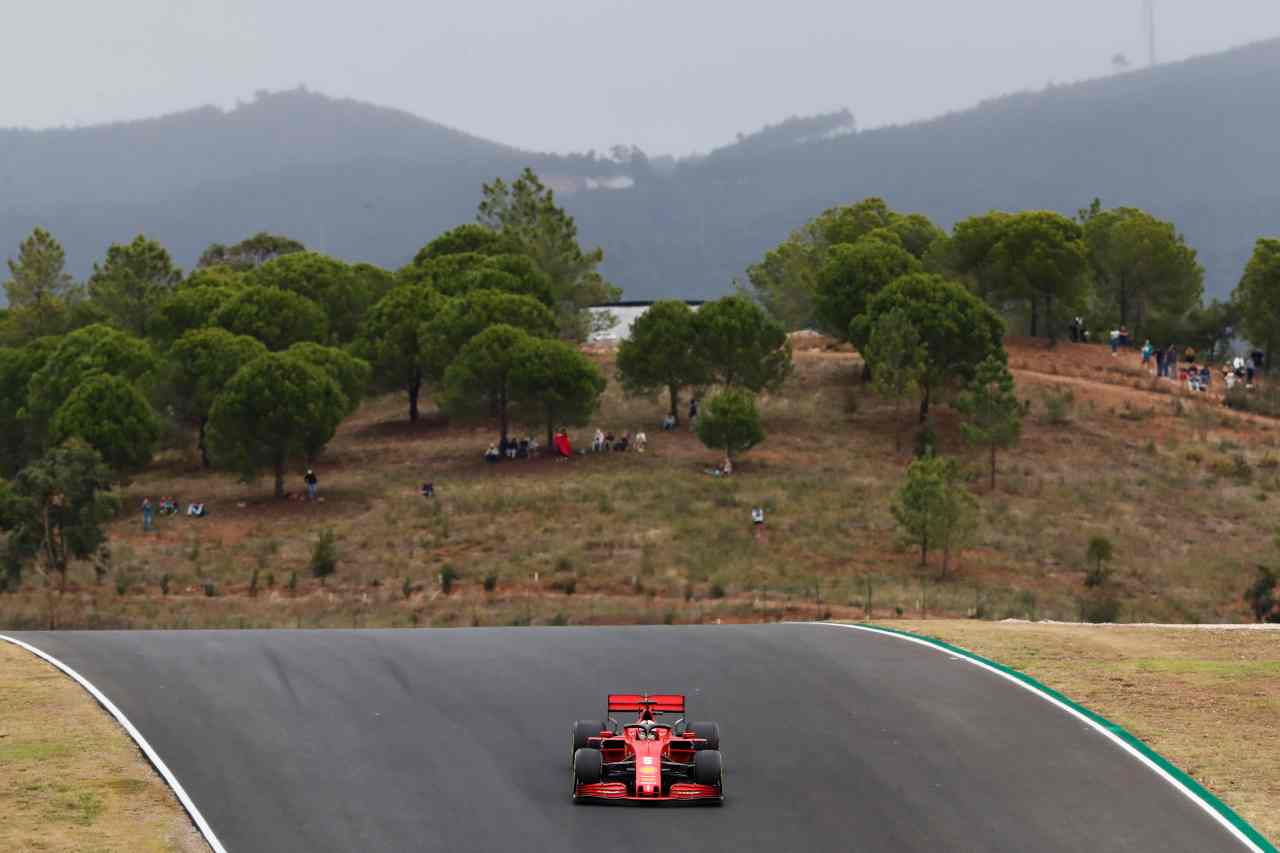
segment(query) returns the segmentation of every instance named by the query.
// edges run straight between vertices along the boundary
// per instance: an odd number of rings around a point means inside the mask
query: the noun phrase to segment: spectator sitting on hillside
[[[1183,357],[1183,361],[1189,364],[1194,364],[1196,360],[1196,351],[1193,346],[1189,346],[1184,350]]]
[[[1240,356],[1237,356],[1233,359],[1232,366],[1233,371],[1237,377],[1243,378],[1245,374],[1245,362],[1244,358]]]
[[[605,436],[602,430],[597,428],[595,432],[591,448],[593,452],[601,452],[605,450]]]
[[[422,484],[420,491],[424,498],[430,498],[434,497],[434,486],[432,482],[426,482]]]
[[[187,515],[191,517],[204,517],[208,514],[205,505],[201,502],[193,502],[188,505],[187,511]]]
[[[663,419],[661,427],[663,431],[671,431],[675,429],[676,425],[676,421],[675,416],[669,413]]]
[[[612,450],[615,443],[615,437],[612,431],[608,431],[605,435],[603,448],[606,452]]]
[[[528,439],[528,452],[531,459],[536,456],[539,450],[540,446],[534,436],[530,435]]]
[[[529,459],[530,438],[526,437],[519,441],[516,453],[516,458],[521,459]]]
[[[1232,390],[1239,380],[1236,374],[1231,369],[1224,368],[1223,372],[1225,387],[1228,392]]]
[[[1206,392],[1210,391],[1212,372],[1209,367],[1206,365],[1201,368],[1200,375],[1201,386],[1200,390]]]
[[[636,451],[642,453],[645,451],[647,444],[647,435],[642,431],[638,431],[634,438],[634,446]]]
[[[493,463],[497,463],[501,457],[498,448],[494,443],[490,443],[490,444],[484,455],[486,462]]]
[[[1188,385],[1188,389],[1192,391],[1200,391],[1200,374],[1197,366],[1192,363],[1184,372]]]
[[[624,452],[630,449],[630,435],[629,431],[625,431],[622,435],[613,445],[613,451]]]

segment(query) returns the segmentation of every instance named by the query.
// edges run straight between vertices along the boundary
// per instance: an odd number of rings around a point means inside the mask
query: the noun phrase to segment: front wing
[[[641,796],[630,794],[627,786],[624,782],[601,782],[597,783],[574,785],[574,801],[580,803],[642,803],[670,805],[679,804],[719,804],[723,802],[723,793],[719,788],[692,783],[679,782],[669,785],[666,795],[648,796]]]

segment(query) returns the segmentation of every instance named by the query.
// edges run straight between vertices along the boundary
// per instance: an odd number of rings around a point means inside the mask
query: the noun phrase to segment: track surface
[[[1241,845],[1181,794],[1097,733],[1042,700],[952,656],[891,638],[821,625],[357,631],[28,633],[16,635],[77,669],[116,703],[164,758],[230,852],[509,850],[679,850],[1032,851],[1240,851]],[[599,718],[607,691],[686,692],[692,717],[721,723],[728,803],[722,808],[649,809],[571,806],[568,727],[574,718]]]

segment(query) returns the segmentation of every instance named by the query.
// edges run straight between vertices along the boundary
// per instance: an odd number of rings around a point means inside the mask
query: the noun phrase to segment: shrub
[[[716,582],[711,585],[709,592],[710,597],[714,599],[721,599],[725,597],[726,593],[724,586],[720,582]]]
[[[403,580],[401,588],[403,598],[407,600],[411,597],[413,590],[413,584],[411,579],[406,576]]]
[[[1103,536],[1093,536],[1088,543],[1086,557],[1087,561],[1094,564],[1088,569],[1085,580],[1085,586],[1091,589],[1103,586],[1109,578],[1110,574],[1109,570],[1104,564],[1113,557],[1113,546],[1109,539]]]
[[[568,618],[563,612],[556,612],[547,623],[552,626],[566,626],[570,623]]]
[[[447,595],[451,594],[455,582],[460,579],[460,575],[452,564],[446,564],[440,572],[440,585],[442,594]]]
[[[1080,621],[1097,624],[1115,622],[1120,614],[1121,605],[1119,600],[1113,596],[1103,596],[1099,597],[1081,598],[1079,602]]]
[[[169,592],[171,579],[169,574],[166,573],[161,575],[159,583],[162,595],[167,596]]]
[[[1194,447],[1186,450],[1184,454],[1184,459],[1190,463],[1198,466],[1200,464],[1204,461],[1204,455],[1199,449]]]
[[[487,574],[483,580],[483,588],[485,592],[490,593],[494,592],[496,589],[498,579],[495,574]]]
[[[1245,592],[1243,598],[1258,622],[1280,622],[1280,604],[1276,597],[1276,588],[1280,578],[1268,567],[1259,564],[1255,579]]]
[[[309,570],[313,577],[320,579],[323,586],[327,577],[335,573],[337,568],[339,557],[335,534],[332,529],[325,529],[320,535],[313,548],[309,566]]]
[[[1269,471],[1280,468],[1280,455],[1269,451],[1257,463],[1258,468]]]
[[[291,571],[286,587],[291,596],[296,593],[298,582],[297,571]]]
[[[248,593],[250,597],[256,597],[259,586],[259,570],[255,568],[252,573],[248,588]]]
[[[203,587],[204,593],[208,598],[216,597],[218,593],[216,585],[212,582],[206,582]]]
[[[1043,422],[1052,425],[1065,425],[1071,421],[1074,407],[1074,393],[1069,389],[1064,389],[1060,391],[1047,391],[1042,398],[1044,413]]]
[[[124,572],[118,572],[116,576],[115,588],[118,596],[123,596],[128,593],[130,586],[130,579]]]
[[[268,589],[273,589],[275,585],[275,578],[273,573],[267,572],[265,579],[266,585]]]
[[[567,578],[559,578],[553,579],[549,586],[550,589],[562,592],[566,595],[573,595],[576,591],[576,579],[572,577]]]

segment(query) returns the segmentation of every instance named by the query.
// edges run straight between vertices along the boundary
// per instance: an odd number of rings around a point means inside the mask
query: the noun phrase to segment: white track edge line
[[[1200,796],[1113,732],[1092,719],[1033,685],[987,664],[966,655],[959,655],[926,639],[865,626],[823,622],[819,623],[793,623],[851,629],[903,640],[927,647],[935,651],[954,655],[960,659],[994,674],[1028,691],[1059,708],[1099,732],[1139,761],[1175,788],[1210,816],[1253,853],[1265,853],[1265,851]]]
[[[130,736],[173,791],[196,826],[215,853],[227,853],[226,848],[222,845],[192,799],[155,750],[119,708],[94,685],[69,666],[51,655],[21,640],[1,634],[0,639],[22,648],[51,664],[78,683],[104,708],[108,711]]]

